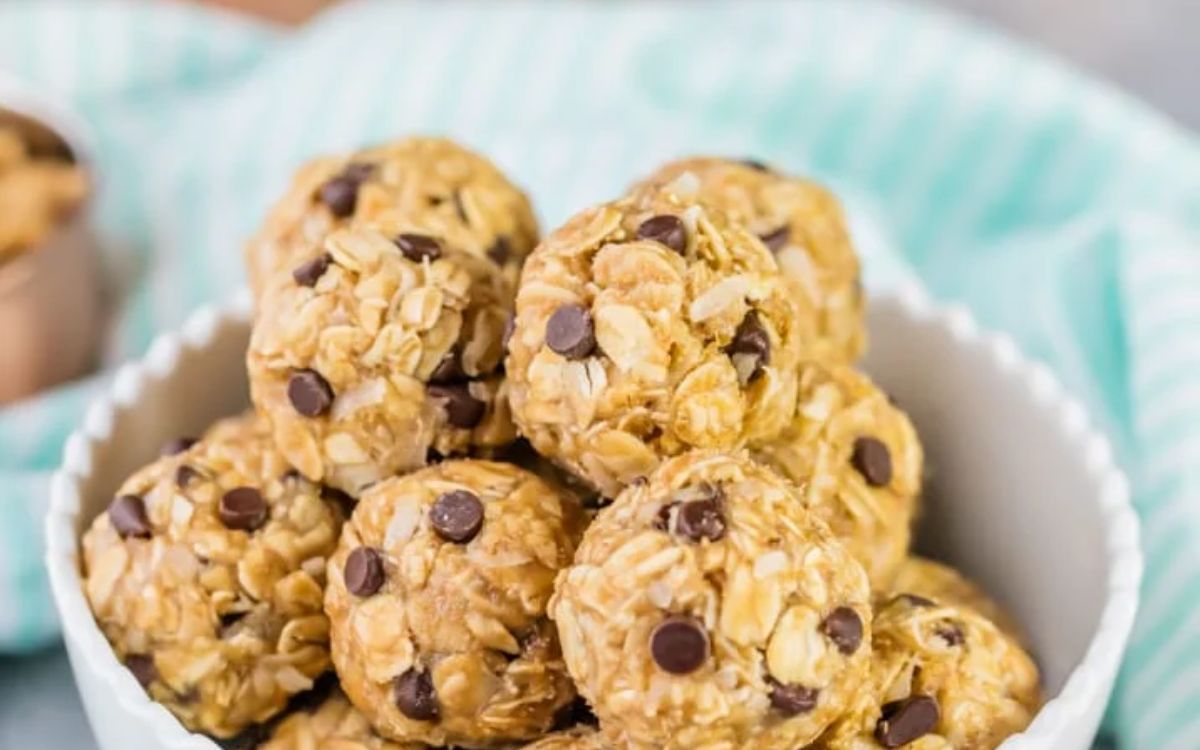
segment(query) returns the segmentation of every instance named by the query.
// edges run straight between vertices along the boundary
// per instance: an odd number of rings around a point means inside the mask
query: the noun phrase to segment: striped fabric
[[[1200,747],[1200,478],[1200,154],[1193,139],[1141,106],[1030,51],[931,11],[863,2],[352,4],[289,36],[186,6],[44,0],[0,5],[0,67],[73,101],[94,127],[105,188],[98,209],[113,268],[120,270],[122,301],[106,352],[109,363],[142,353],[156,330],[177,324],[189,309],[242,283],[239,246],[302,157],[414,131],[449,133],[487,152],[533,193],[548,226],[585,204],[612,195],[658,160],[691,151],[753,154],[830,181],[883,228],[885,242],[869,242],[868,284],[887,285],[905,268],[919,275],[938,297],[967,302],[988,325],[1009,331],[1091,404],[1134,477],[1148,554],[1146,602],[1108,722],[1122,747],[1191,750]],[[25,650],[54,636],[34,542],[48,473],[95,380],[0,412],[0,645]]]

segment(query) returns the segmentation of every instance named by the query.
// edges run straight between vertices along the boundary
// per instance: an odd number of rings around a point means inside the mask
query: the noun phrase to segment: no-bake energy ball
[[[353,706],[339,689],[335,689],[325,700],[311,710],[299,710],[289,715],[274,728],[269,738],[255,746],[255,750],[425,750],[425,746],[418,743],[397,743],[384,739],[373,730],[365,715]]]
[[[912,750],[991,750],[1012,734],[1024,730],[1040,706],[1039,676],[1035,663],[1016,642],[975,611],[943,604],[916,595],[899,594],[877,612],[874,622],[871,680],[856,702],[815,746],[822,750],[862,750],[903,747]]]
[[[886,592],[907,553],[921,486],[923,466],[923,449],[911,421],[869,378],[850,367],[813,363],[801,367],[798,401],[790,423],[780,437],[755,449],[753,456],[799,485],[805,506],[826,521],[866,569],[874,590]]]
[[[817,329],[815,340],[809,348],[816,357],[846,364],[859,358],[865,346],[864,301],[859,282],[859,262],[852,245],[839,201],[827,190],[812,181],[785,174],[758,162],[705,157],[683,159],[664,165],[634,189],[665,189],[683,196],[691,196],[722,210],[757,234],[774,253],[794,289],[816,311]]]
[[[326,560],[336,544],[343,515],[336,499],[294,473],[271,444],[266,426],[254,416],[242,416],[217,423],[201,441],[176,441],[165,449],[168,454],[131,476],[82,539],[85,592],[97,620],[118,655],[153,698],[166,706],[190,728],[220,737],[231,736],[280,712],[292,695],[310,688],[314,679],[329,668],[329,624],[322,607]]]
[[[502,392],[503,333],[511,310],[513,288],[491,261],[455,250],[432,236],[412,234],[387,235],[369,227],[331,232],[287,277],[280,277],[261,301],[247,359],[253,401],[272,423],[279,448],[305,476],[354,494],[380,479],[424,465],[431,450],[444,456],[474,447],[505,445],[516,436]]]
[[[955,607],[971,609],[993,623],[1009,636],[1024,642],[1024,632],[1018,622],[997,602],[975,583],[950,566],[923,557],[913,556],[905,559],[892,583],[888,597],[906,593]]]
[[[488,748],[543,735],[575,694],[561,657],[556,632],[545,611],[557,572],[570,562],[584,522],[578,501],[526,471],[507,464],[475,460],[448,461],[374,487],[362,496],[331,560],[325,606],[332,622],[333,659],[344,690],[380,733],[397,740]]]
[[[380,225],[397,234],[405,232],[433,236],[478,258],[489,258],[504,269],[513,284],[522,260],[537,242],[537,224],[527,197],[488,160],[448,139],[414,137],[340,156],[317,159],[298,169],[285,195],[276,203],[263,226],[245,249],[251,285],[258,299],[272,277],[291,273],[332,230],[363,222]]]
[[[648,474],[662,459],[694,447],[732,448],[773,436],[784,427],[794,407],[797,367],[812,317],[795,306],[774,258],[760,239],[716,210],[666,194],[646,193],[583,211],[547,238],[531,255],[523,271],[507,362],[513,417],[535,448],[612,496],[634,478]]]
[[[870,594],[865,572],[823,523],[804,510],[794,486],[747,458],[710,451],[695,451],[667,461],[645,481],[635,483],[599,514],[584,536],[573,566],[562,574],[549,611],[557,623],[568,668],[614,746],[633,749],[793,750],[815,739],[851,702],[866,680],[870,647]]]

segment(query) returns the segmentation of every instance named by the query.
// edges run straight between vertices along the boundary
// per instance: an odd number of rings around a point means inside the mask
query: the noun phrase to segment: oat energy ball
[[[382,478],[424,465],[431,451],[444,456],[479,446],[502,446],[515,438],[501,375],[503,334],[511,309],[513,290],[491,261],[455,250],[432,236],[412,234],[386,235],[372,228],[334,230],[290,275],[278,279],[261,301],[247,358],[252,398],[257,408],[270,419],[279,448],[304,476],[354,494]]]
[[[61,155],[37,153],[16,128],[0,125],[0,264],[36,246],[50,235],[57,225],[83,202],[88,189],[88,181],[84,170]]]
[[[923,466],[923,449],[911,421],[869,378],[850,367],[810,363],[800,368],[798,401],[790,423],[780,437],[756,449],[752,455],[800,486],[804,505],[827,522],[865,568],[875,591],[886,591],[907,554],[921,486]]]
[[[610,742],[621,748],[792,750],[814,740],[847,707],[866,681],[870,648],[870,594],[865,572],[822,522],[804,510],[794,486],[746,457],[698,450],[667,461],[645,481],[632,485],[596,516],[578,550],[574,565],[562,574],[550,610],[558,628],[567,665],[582,694],[592,706]]]
[[[692,196],[721,210],[759,236],[773,252],[794,290],[816,311],[817,329],[815,340],[809,348],[817,358],[849,364],[859,357],[865,346],[864,301],[859,282],[859,261],[852,245],[841,207],[835,196],[817,183],[780,172],[754,160],[736,160],[713,157],[687,158],[665,164],[634,189],[665,189],[681,196]]]
[[[577,501],[530,473],[511,465],[477,460],[447,461],[404,477],[382,482],[363,495],[330,563],[325,608],[332,621],[333,658],[344,690],[381,734],[397,740],[476,747],[493,747],[541,736],[576,695],[561,658],[556,632],[545,611],[557,572],[570,563],[584,520]]]
[[[1040,706],[1039,673],[1033,661],[1016,642],[972,610],[945,605],[912,595],[900,595],[877,611],[874,623],[871,683],[854,705],[815,746],[824,750],[860,750],[903,747],[912,750],[989,750],[1028,725]]]
[[[715,210],[665,194],[645,193],[583,211],[547,238],[531,255],[523,271],[506,365],[515,420],[535,448],[612,496],[634,478],[648,474],[663,458],[694,448],[734,448],[778,434],[794,409],[796,370],[812,319],[794,305],[773,255],[757,237]]]
[[[220,421],[198,442],[178,440],[165,448],[165,455],[129,478],[82,538],[85,592],[97,621],[118,655],[155,700],[163,704],[190,728],[224,738],[280,713],[292,695],[311,688],[314,679],[329,668],[329,623],[322,610],[326,560],[336,545],[343,514],[336,499],[290,471],[284,457],[272,448],[267,427],[254,416],[243,416]]]
[[[256,750],[424,750],[425,746],[417,743],[397,743],[384,739],[375,732],[365,716],[352,705],[340,690],[335,689],[332,694],[311,711],[299,710],[289,715],[276,726],[267,740],[256,745]]]
[[[978,585],[950,566],[923,557],[911,556],[900,566],[887,598],[905,593],[914,595],[951,606],[970,609],[992,622],[1004,633],[1020,642],[1025,642],[1024,630],[1014,618]]]
[[[524,746],[522,750],[610,750],[611,746],[605,742],[602,735],[596,730],[592,728],[581,728],[573,730],[553,733],[531,744]]]
[[[275,204],[263,226],[245,249],[250,283],[258,299],[272,276],[289,274],[330,231],[365,221],[394,234],[407,233],[430,235],[478,258],[489,258],[504,268],[510,282],[515,282],[520,263],[537,242],[538,226],[528,199],[487,159],[445,138],[412,137],[342,156],[316,159],[297,170],[285,195]]]

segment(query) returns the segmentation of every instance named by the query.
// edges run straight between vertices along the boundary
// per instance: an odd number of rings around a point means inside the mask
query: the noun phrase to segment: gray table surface
[[[1062,55],[1092,73],[1110,79],[1194,129],[1200,128],[1200,97],[1195,95],[1195,74],[1200,72],[1200,48],[1190,36],[1200,25],[1200,2],[1193,0],[936,0],[934,4],[950,7],[986,21]],[[95,750],[63,650],[55,649],[23,659],[0,659],[0,748],[32,748],[36,750]]]

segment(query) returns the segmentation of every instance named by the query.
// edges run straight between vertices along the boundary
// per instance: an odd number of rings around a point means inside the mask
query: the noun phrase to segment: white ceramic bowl
[[[1142,564],[1127,482],[1114,466],[1108,442],[1090,427],[1083,407],[1063,392],[1047,368],[1024,359],[1009,339],[980,333],[967,311],[934,309],[917,291],[877,296],[871,307],[869,372],[911,413],[925,442],[931,474],[920,540],[924,550],[954,564],[978,580],[1012,610],[1027,629],[1043,674],[1048,701],[1027,731],[1005,741],[1004,750],[1083,750],[1089,746],[1111,688],[1135,615]],[[206,308],[194,314],[180,333],[161,336],[144,359],[119,371],[109,394],[91,407],[83,426],[68,441],[63,466],[54,480],[47,526],[47,564],[73,670],[99,745],[106,750],[215,750],[214,742],[184,730],[163,708],[151,702],[113,654],[91,616],[81,589],[77,544],[81,531],[105,506],[125,475],[157,455],[158,447],[173,436],[198,433],[216,418],[241,410],[247,403],[243,358],[248,336],[249,303],[245,298],[225,308]]]

